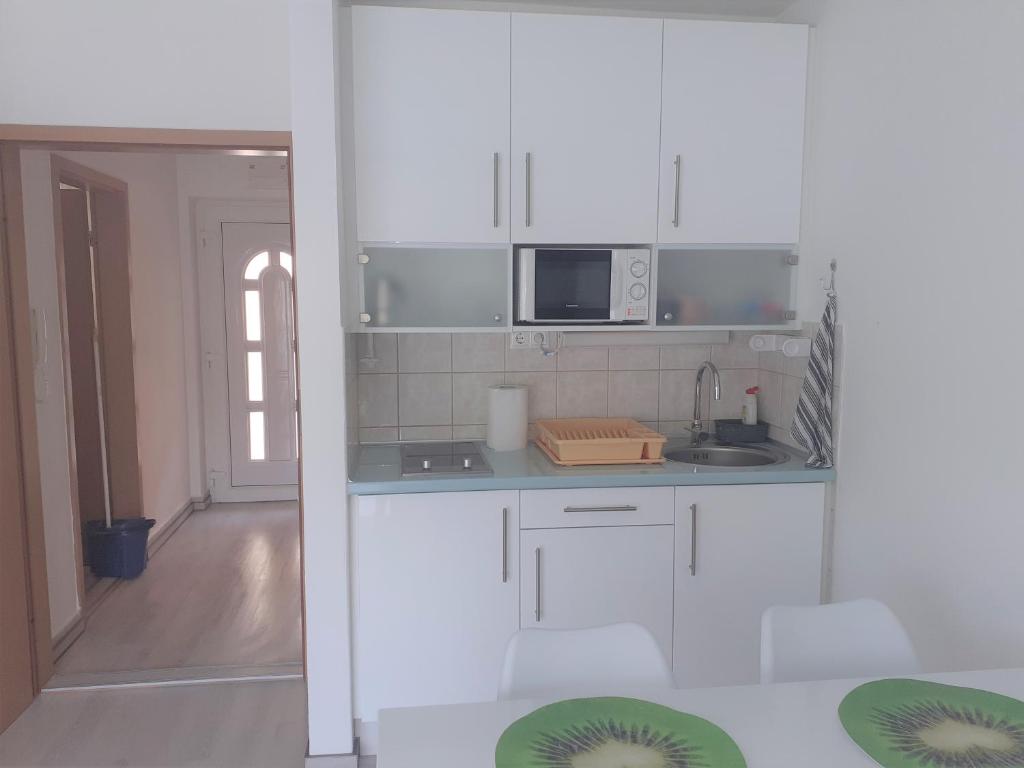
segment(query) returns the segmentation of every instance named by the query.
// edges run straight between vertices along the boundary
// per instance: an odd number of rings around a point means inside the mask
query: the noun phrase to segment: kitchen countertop
[[[347,487],[349,495],[368,495],[464,491],[706,485],[739,485],[825,482],[835,478],[835,469],[809,469],[804,466],[805,455],[781,443],[769,441],[768,446],[789,456],[786,462],[769,466],[736,468],[703,466],[668,461],[660,465],[645,465],[562,467],[554,464],[532,442],[524,451],[494,452],[478,440],[477,444],[494,471],[494,476],[415,478],[402,478],[398,444],[356,446]],[[690,445],[689,438],[672,438],[665,447],[665,452]]]

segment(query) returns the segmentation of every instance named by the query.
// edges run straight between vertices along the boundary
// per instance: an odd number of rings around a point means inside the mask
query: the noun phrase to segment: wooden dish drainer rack
[[[666,437],[632,419],[624,418],[575,418],[543,420],[537,421],[535,442],[550,459],[557,464],[567,466],[629,464],[659,464],[665,461],[662,452]]]

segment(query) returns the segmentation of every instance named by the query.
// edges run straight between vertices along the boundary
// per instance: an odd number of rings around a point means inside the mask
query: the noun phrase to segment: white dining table
[[[625,696],[651,701],[708,719],[729,733],[744,754],[748,768],[865,768],[878,765],[849,738],[838,719],[837,709],[844,696],[867,679],[844,680],[698,689],[657,689],[589,691],[585,695]],[[381,710],[379,717],[379,747],[377,768],[493,768],[495,747],[503,731],[516,720],[543,705],[563,699],[577,697],[574,693],[549,698]],[[915,675],[905,677],[987,690],[1024,700],[1024,669],[1014,669]]]

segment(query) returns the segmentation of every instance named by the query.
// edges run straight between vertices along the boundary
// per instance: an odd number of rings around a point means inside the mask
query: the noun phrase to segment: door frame
[[[17,416],[17,428],[13,436],[18,465],[16,469],[21,490],[15,515],[20,517],[24,534],[16,545],[21,547],[26,567],[24,584],[31,644],[29,658],[32,695],[36,695],[53,674],[52,647],[42,503],[42,492],[35,406],[34,365],[28,285],[27,253],[24,226],[20,155],[18,148],[0,143],[0,274],[7,276],[7,289],[0,280],[0,290],[4,290],[2,305],[9,314],[4,347],[10,342],[13,365],[6,366]]]
[[[63,225],[59,183],[66,180],[89,187],[98,187],[123,197],[126,212],[125,227],[129,226],[130,216],[127,184],[121,180],[70,160],[57,154],[50,154],[58,302],[59,330],[61,362],[64,372],[64,398],[67,405],[65,414],[70,475],[72,519],[75,533],[73,538],[76,567],[76,583],[80,607],[86,605],[86,590],[84,580],[84,556],[82,538],[82,524],[77,473],[78,449],[74,417],[69,324],[67,318],[67,295],[66,264],[63,239]],[[107,452],[106,482],[113,502],[113,492],[109,450],[109,414],[104,403],[101,411],[103,422],[103,439],[107,444],[105,448]],[[129,303],[130,308],[132,288],[130,242],[130,232],[125,232],[125,241],[127,245]],[[144,517],[141,467],[137,467],[139,516]],[[103,382],[100,398],[105,398],[106,383],[101,354],[97,375]],[[137,404],[134,408],[132,428],[137,431]],[[103,345],[102,321],[99,326],[100,344]],[[98,293],[93,299],[98,303],[100,298]]]
[[[243,131],[0,124],[0,180],[3,184],[0,199],[0,263],[10,276],[12,321],[19,428],[18,436],[23,494],[22,503],[26,526],[24,549],[26,556],[33,652],[30,660],[34,694],[38,693],[54,674],[54,658],[50,622],[37,425],[36,420],[33,355],[21,173],[20,152],[22,148],[92,151],[143,151],[176,153],[194,151],[252,151],[292,155],[292,139],[290,131]],[[303,581],[300,603],[302,623],[304,668],[306,643],[305,586]],[[300,492],[300,565],[305,556],[303,536],[303,512]],[[294,201],[292,176],[289,169],[288,207],[291,214]]]
[[[230,406],[227,358],[227,342],[221,224],[226,223],[290,223],[289,199],[259,201],[197,198],[192,205],[194,248],[198,286],[197,292],[200,322],[204,446],[206,479],[214,502],[298,500],[298,485],[269,485],[235,486],[231,485],[231,468],[229,410]]]

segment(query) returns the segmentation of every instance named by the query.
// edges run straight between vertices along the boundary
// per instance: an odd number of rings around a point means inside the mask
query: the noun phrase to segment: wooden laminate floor
[[[294,501],[252,504],[217,504],[191,515],[151,559],[146,571],[137,580],[120,583],[90,617],[85,632],[57,662],[57,678],[74,674],[195,667],[283,665],[301,663],[299,529],[298,508]]]
[[[270,681],[142,688],[123,688],[69,692],[44,692],[8,730],[0,736],[0,765],[4,768],[168,768],[175,766],[222,768],[303,768],[306,743],[305,692],[303,680]]]

